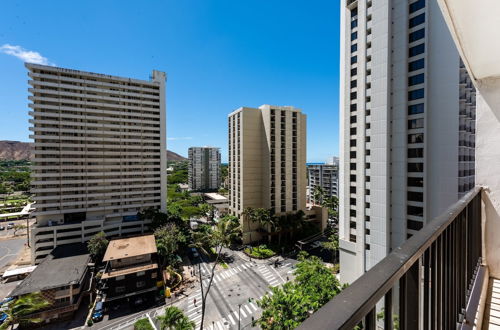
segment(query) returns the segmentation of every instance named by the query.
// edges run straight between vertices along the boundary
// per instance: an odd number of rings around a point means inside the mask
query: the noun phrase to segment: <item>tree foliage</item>
[[[144,319],[140,319],[134,323],[134,330],[154,330],[154,329],[147,318],[142,318]]]
[[[108,246],[109,242],[106,237],[104,232],[101,231],[93,236],[87,243],[87,246],[90,254],[94,262],[101,262],[104,255]]]
[[[160,330],[195,330],[195,323],[188,318],[178,307],[173,306],[165,307],[165,315],[156,317],[160,323]]]
[[[282,287],[272,287],[273,295],[265,295],[261,300],[257,302],[262,309],[262,315],[255,323],[265,330],[293,329],[299,326],[310,314],[317,310],[339,293],[342,288],[335,276],[322,262],[319,258],[314,256],[308,257],[306,253],[299,256],[300,262],[296,265],[295,278],[292,282],[285,283]]]
[[[335,257],[337,252],[338,252],[339,246],[339,241],[338,234],[335,230],[329,237],[327,242],[323,242],[322,245],[323,248],[331,251],[332,253],[332,260],[335,261]]]
[[[7,315],[7,319],[4,321],[0,327],[1,330],[8,329],[12,325],[18,324],[22,325],[26,325],[32,323],[39,323],[44,320],[40,318],[33,318],[31,315],[50,306],[50,302],[45,299],[39,292],[31,293],[20,297],[14,301],[8,304],[7,308],[3,312]]]
[[[180,245],[186,243],[187,238],[184,234],[178,227],[175,223],[168,223],[157,229],[154,232],[158,254],[161,260],[162,269],[167,265],[175,265],[177,259],[176,256]]]

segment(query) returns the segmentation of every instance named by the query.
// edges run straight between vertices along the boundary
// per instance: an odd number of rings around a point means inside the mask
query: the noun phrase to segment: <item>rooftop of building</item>
[[[62,245],[57,247],[46,257],[42,261],[10,294],[10,296],[19,296],[27,294],[80,283],[85,275],[90,260],[90,256],[87,249],[86,245],[82,243]]]
[[[38,64],[32,63],[25,63],[25,67],[31,71],[36,70],[41,70],[55,72],[67,73],[75,75],[90,76],[105,79],[119,80],[125,82],[137,83],[142,84],[157,84],[157,82],[150,80],[145,80],[132,78],[109,75],[91,72],[59,67]],[[165,73],[160,71],[156,71],[152,71],[161,73],[165,76]]]
[[[224,201],[228,200],[228,198],[220,194],[216,193],[205,193],[205,196],[211,199],[212,200]]]
[[[154,235],[144,235],[142,236],[132,237],[113,240],[109,243],[105,254],[103,260],[104,261],[116,260],[126,258],[143,255],[147,254],[156,253],[157,251]]]

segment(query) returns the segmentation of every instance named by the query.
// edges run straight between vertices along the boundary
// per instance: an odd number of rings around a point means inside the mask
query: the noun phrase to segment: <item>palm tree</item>
[[[160,330],[195,330],[195,323],[188,318],[179,308],[174,306],[169,307],[165,308],[165,314],[162,316],[158,316],[157,319],[160,323]]]
[[[250,226],[250,223],[252,223],[256,222],[255,211],[256,210],[250,207],[248,207],[243,210],[242,214],[245,218],[248,225],[248,231],[250,238],[250,244],[252,241],[252,236],[251,238],[252,232],[252,230]]]
[[[201,268],[201,263],[198,264],[199,272],[198,270],[201,293],[202,313],[201,318],[200,329],[203,329],[206,304],[206,300],[212,285],[215,272],[215,268],[221,257],[222,247],[228,247],[241,236],[241,230],[238,218],[233,216],[226,216],[220,220],[212,231],[206,232],[197,232],[193,233],[194,242],[191,246],[197,248],[206,255],[211,255],[206,248],[214,249],[216,256],[215,260],[210,270],[209,279],[206,290],[204,292]]]
[[[270,242],[270,237],[269,233],[274,231],[275,228],[277,223],[276,222],[275,218],[272,213],[272,210],[270,210],[262,208],[258,208],[254,210],[255,212],[255,217],[257,222],[268,231],[268,239]]]
[[[7,315],[7,319],[4,321],[0,327],[1,330],[7,329],[10,325],[19,324],[39,323],[44,320],[41,318],[33,318],[32,315],[50,306],[52,304],[42,296],[40,292],[33,293],[27,294],[18,298],[7,306],[7,309],[3,311]]]
[[[313,197],[314,203],[318,205],[322,205],[323,203],[324,194],[324,190],[319,186],[316,186],[313,192]]]
[[[337,260],[336,256],[338,252],[339,246],[338,232],[334,232],[329,238],[330,239],[326,242],[323,242],[322,245],[323,248],[328,250],[332,251],[332,261],[334,264],[336,259]]]

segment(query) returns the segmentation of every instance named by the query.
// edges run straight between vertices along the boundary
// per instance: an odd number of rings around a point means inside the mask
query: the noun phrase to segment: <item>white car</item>
[[[9,223],[7,226],[7,228],[8,230],[13,228],[14,227],[14,223]]]

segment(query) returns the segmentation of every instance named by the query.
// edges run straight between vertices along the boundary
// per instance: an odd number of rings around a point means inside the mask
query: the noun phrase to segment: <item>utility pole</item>
[[[241,317],[240,316],[241,304],[238,304],[239,309],[238,310],[238,330],[239,330],[241,329],[240,324]]]

